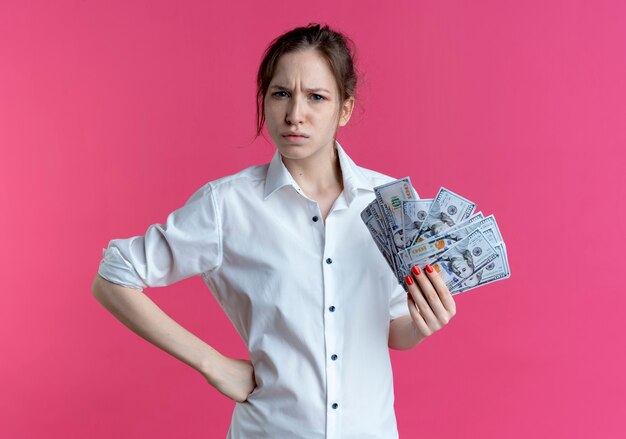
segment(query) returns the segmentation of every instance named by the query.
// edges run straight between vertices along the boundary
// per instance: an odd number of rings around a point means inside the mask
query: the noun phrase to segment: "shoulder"
[[[226,193],[234,189],[244,189],[264,184],[269,164],[264,164],[251,166],[240,171],[208,182],[199,188],[192,194],[187,203],[191,202],[199,198],[215,196],[215,194],[221,194]]]
[[[355,166],[365,179],[367,181],[371,184],[372,188],[388,183],[397,179],[396,177],[390,176],[377,171],[359,166]]]

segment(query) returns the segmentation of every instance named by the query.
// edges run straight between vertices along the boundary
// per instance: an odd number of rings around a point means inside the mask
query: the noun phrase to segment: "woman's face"
[[[288,159],[299,160],[330,151],[333,147],[338,126],[344,126],[349,120],[355,99],[351,98],[340,104],[337,87],[333,74],[323,57],[315,50],[309,50],[282,55],[278,62],[275,73],[269,85],[264,104],[267,130],[280,153]],[[289,133],[297,133],[297,136],[288,136]]]

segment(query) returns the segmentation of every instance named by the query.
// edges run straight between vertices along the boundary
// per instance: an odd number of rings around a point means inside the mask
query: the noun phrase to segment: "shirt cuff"
[[[389,313],[390,321],[399,317],[411,314],[408,308],[407,297],[407,293],[404,289],[401,284],[396,284],[390,299]]]
[[[110,282],[126,287],[136,289],[141,291],[148,286],[138,276],[132,266],[121,254],[117,248],[113,247],[109,247],[102,252],[103,257],[99,265],[98,274]]]

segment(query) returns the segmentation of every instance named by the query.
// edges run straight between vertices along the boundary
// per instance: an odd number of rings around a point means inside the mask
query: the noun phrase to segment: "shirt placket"
[[[335,242],[333,222],[334,218],[331,211],[326,220],[326,224],[320,223],[322,230],[322,251],[321,255],[324,302],[324,326],[325,352],[324,362],[326,373],[326,439],[341,438],[341,414],[342,410],[340,372],[341,363],[340,340],[341,336],[338,323],[339,314],[344,311],[339,304],[338,299],[336,265],[340,262],[334,259]],[[315,203],[315,209],[319,211],[319,207]]]

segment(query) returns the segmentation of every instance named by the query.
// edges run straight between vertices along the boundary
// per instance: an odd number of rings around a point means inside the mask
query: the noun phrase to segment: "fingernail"
[[[415,264],[412,268],[413,273],[417,276],[419,276],[421,272],[420,268],[416,265]]]
[[[434,270],[433,267],[428,264],[425,267],[426,271],[429,273],[433,273]]]
[[[413,280],[411,276],[407,276],[406,275],[405,280],[407,284],[407,285],[411,285],[413,284]]]

